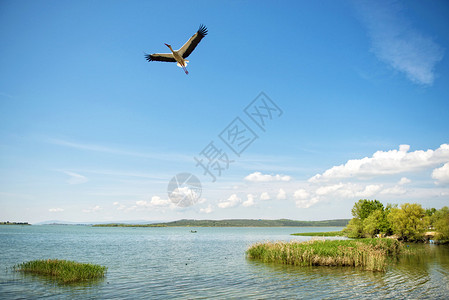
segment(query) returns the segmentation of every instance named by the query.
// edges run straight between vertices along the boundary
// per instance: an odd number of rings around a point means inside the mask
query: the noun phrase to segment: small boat
[[[195,230],[190,230],[191,233],[197,233],[197,231]]]

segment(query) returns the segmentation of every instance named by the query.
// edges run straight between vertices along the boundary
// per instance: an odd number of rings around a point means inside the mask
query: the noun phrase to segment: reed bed
[[[345,234],[341,231],[331,231],[327,232],[312,232],[298,233],[294,233],[290,235],[297,236],[311,236],[326,237],[341,236],[345,236]]]
[[[49,259],[45,260],[36,260],[22,263],[14,266],[14,270],[22,272],[42,275],[50,277],[61,283],[70,283],[87,281],[97,279],[104,277],[107,267],[93,264],[76,262],[72,261],[53,259]]]
[[[267,262],[272,262],[302,266],[347,266],[360,267],[365,270],[378,271],[385,271],[388,257],[399,255],[402,247],[401,243],[393,239],[365,239],[361,240],[313,240],[305,242],[292,241],[290,242],[271,242],[257,243],[251,246],[247,251],[248,258],[258,259]]]

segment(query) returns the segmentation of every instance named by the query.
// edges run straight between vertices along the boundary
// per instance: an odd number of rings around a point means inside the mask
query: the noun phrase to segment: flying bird
[[[186,67],[189,61],[185,59],[190,55],[199,43],[208,33],[207,27],[201,24],[198,30],[180,49],[175,51],[170,44],[164,43],[171,51],[171,53],[165,53],[145,54],[145,57],[148,62],[154,61],[171,62],[177,62],[178,67],[182,67],[186,74],[188,74]]]

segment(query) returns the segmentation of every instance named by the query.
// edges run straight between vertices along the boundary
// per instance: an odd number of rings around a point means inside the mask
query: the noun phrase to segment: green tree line
[[[442,241],[449,241],[449,208],[446,206],[438,210],[434,208],[424,209],[420,204],[412,203],[406,203],[399,205],[401,206],[389,204],[385,206],[377,200],[372,200],[362,199],[355,203],[351,211],[353,216],[344,231],[347,236],[353,238],[373,237],[378,235],[387,236],[396,235],[400,240],[409,241],[423,241],[425,232],[432,231],[436,232],[435,239]]]

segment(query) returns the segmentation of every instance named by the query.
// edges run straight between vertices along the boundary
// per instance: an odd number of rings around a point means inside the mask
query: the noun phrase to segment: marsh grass
[[[393,239],[364,239],[362,240],[314,240],[306,242],[290,241],[292,242],[273,242],[257,243],[251,246],[247,251],[247,257],[255,259],[259,259],[265,262],[274,262],[302,266],[347,266],[360,267],[365,270],[378,271],[385,271],[388,258],[399,254],[402,247],[401,243]]]
[[[61,283],[70,283],[81,282],[98,279],[104,277],[107,267],[98,265],[64,260],[52,259],[46,260],[36,260],[22,263],[14,266],[14,270],[21,272],[41,275],[50,277]]]
[[[298,233],[294,233],[290,235],[297,236],[313,236],[326,237],[341,236],[345,236],[345,234],[341,231],[332,231],[328,232],[312,232]]]

